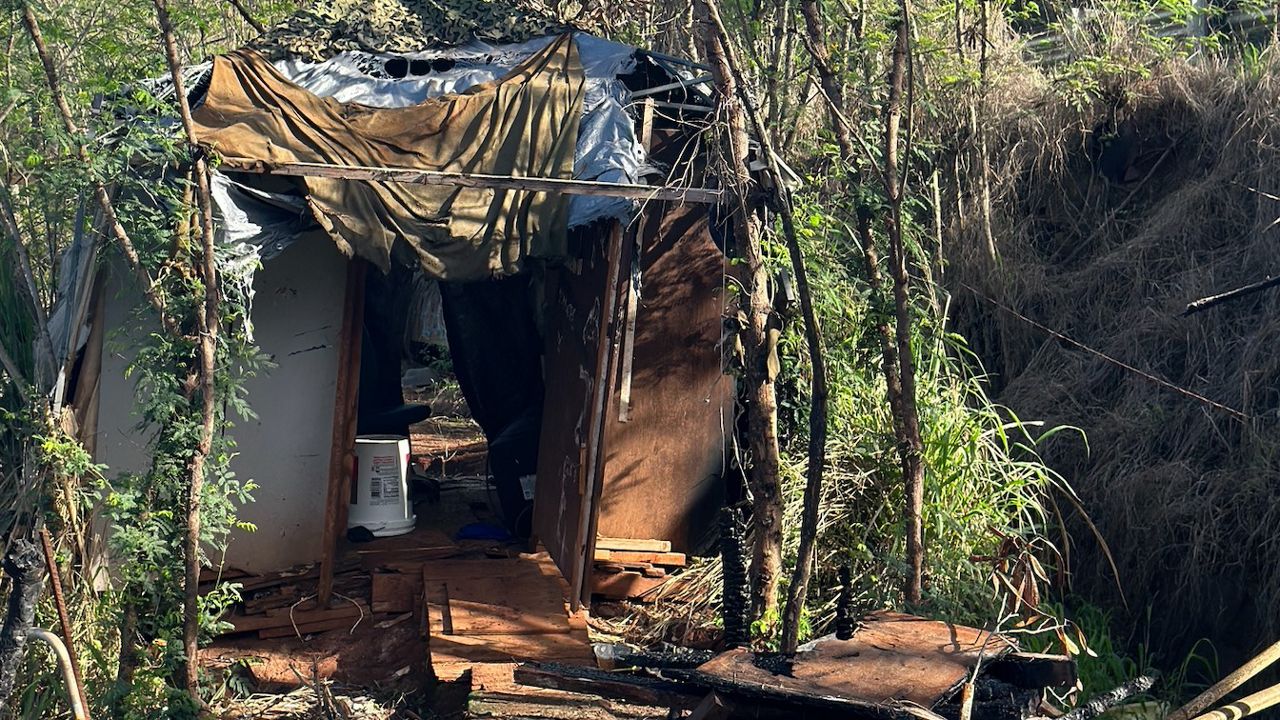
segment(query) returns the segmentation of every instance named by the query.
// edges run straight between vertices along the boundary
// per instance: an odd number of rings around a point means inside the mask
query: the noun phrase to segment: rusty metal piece
[[[75,683],[68,687],[68,691],[76,696],[73,700],[77,700],[85,719],[89,719],[87,698],[84,690],[78,657],[75,651],[71,624],[65,601],[58,567],[48,528],[42,526],[39,531],[42,547],[56,608],[58,613],[60,626],[70,667],[70,678]]]

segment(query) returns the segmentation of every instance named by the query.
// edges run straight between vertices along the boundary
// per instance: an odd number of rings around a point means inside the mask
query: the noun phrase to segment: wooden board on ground
[[[569,616],[565,607],[566,588],[548,557],[544,554],[511,559],[495,559],[423,565],[422,576],[430,613],[432,635],[521,635],[570,632]]]
[[[628,599],[643,602],[655,602],[663,586],[673,578],[666,577],[649,577],[642,573],[633,571],[613,572],[604,572],[594,568],[591,578],[593,594],[609,599],[621,600]]]
[[[584,619],[569,614],[566,607],[567,586],[546,552],[510,559],[456,560],[425,564],[421,570],[430,624],[432,657],[434,662],[509,662],[521,660],[554,660],[566,663],[594,663]]]
[[[624,564],[648,564],[672,567],[684,567],[687,563],[687,557],[683,553],[669,552],[641,551],[614,550],[597,547],[593,557],[596,562],[608,562]]]
[[[606,537],[598,537],[596,544],[597,549],[640,552],[667,553],[671,552],[672,545],[671,541],[652,539],[641,539]]]
[[[527,635],[447,636],[431,636],[432,660],[436,663],[466,662],[475,663],[537,661],[553,661],[567,664],[594,665],[595,660],[586,631],[574,630],[568,633],[548,633]]]
[[[797,654],[791,676],[777,675],[754,665],[751,652],[741,649],[725,652],[699,667],[690,679],[704,676],[773,695],[801,698],[833,698],[879,706],[898,706],[908,702],[928,709],[950,696],[962,684],[986,647],[984,658],[991,659],[1013,649],[1007,641],[977,629],[888,612],[874,614],[849,642],[828,638],[817,640],[815,649]]]
[[[400,613],[411,612],[418,606],[421,595],[422,581],[420,576],[413,574],[389,573],[374,573],[371,577],[371,594],[370,601],[373,612],[382,613]]]
[[[376,539],[355,546],[355,554],[364,568],[371,570],[391,564],[416,563],[442,559],[456,556],[460,551],[460,547],[441,531],[427,528],[421,528],[405,535]]]

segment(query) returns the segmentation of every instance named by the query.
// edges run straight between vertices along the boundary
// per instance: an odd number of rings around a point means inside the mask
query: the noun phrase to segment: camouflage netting
[[[458,45],[477,39],[492,43],[514,43],[571,29],[571,25],[552,8],[537,0],[494,2],[483,0],[322,0],[313,3],[269,30],[248,45],[274,59],[289,55],[318,62],[344,51],[389,52],[412,52],[438,46]]]

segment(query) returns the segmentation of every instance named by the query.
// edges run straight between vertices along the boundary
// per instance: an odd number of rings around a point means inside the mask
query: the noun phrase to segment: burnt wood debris
[[[23,539],[14,541],[3,563],[3,567],[11,582],[7,606],[7,615],[0,631],[0,711],[4,710],[14,689],[18,669],[23,663],[28,632],[33,626],[36,605],[43,581],[42,571],[43,561],[38,545]]]
[[[750,638],[751,591],[745,557],[746,553],[745,533],[737,512],[731,509],[724,509],[720,515],[721,551],[723,566],[723,598],[724,642],[727,647],[738,647],[748,645]]]

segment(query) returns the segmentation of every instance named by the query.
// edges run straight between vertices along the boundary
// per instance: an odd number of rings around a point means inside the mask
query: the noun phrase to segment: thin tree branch
[[[106,186],[95,178],[92,182],[95,198],[103,214],[105,223],[118,242],[148,302],[158,314],[162,324],[167,330],[176,335],[180,334],[180,330],[174,320],[170,317],[159,289],[142,263],[140,256],[127,232],[119,220]],[[77,156],[88,172],[93,173],[92,160],[88,151],[86,140],[75,121],[62,89],[61,81],[31,4],[23,3],[23,23],[32,41],[42,65],[51,96],[68,135],[76,139]]]
[[[231,5],[235,8],[240,15],[254,30],[260,34],[266,32],[266,27],[260,22],[254,18],[246,6],[239,0],[228,0]]]
[[[32,401],[28,390],[29,386],[27,381],[10,354],[4,346],[2,341],[0,341],[0,365],[2,365],[9,376],[10,380],[16,388],[24,404],[28,404]]]

